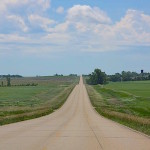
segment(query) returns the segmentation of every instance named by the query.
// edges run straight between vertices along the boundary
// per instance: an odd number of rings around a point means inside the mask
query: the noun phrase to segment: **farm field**
[[[114,83],[112,82],[104,86],[96,85],[94,86],[86,85],[89,96],[92,104],[95,108],[101,115],[125,125],[142,132],[146,134],[150,135],[150,81],[136,81],[134,82],[124,82],[120,83],[118,82]]]
[[[6,87],[5,88],[6,83],[5,79],[0,79],[0,84],[3,80],[4,86],[4,87],[0,87],[0,125],[6,124],[23,120],[25,120],[42,116],[50,113],[61,106],[65,101],[69,95],[76,84],[78,83],[79,79],[78,77],[62,76],[56,76],[52,77],[34,77],[16,78],[12,78],[11,81],[11,87]],[[36,86],[24,86],[29,84],[32,85],[33,83],[38,85]]]
[[[150,81],[132,81],[128,82],[110,82],[109,84],[105,85],[106,88],[110,88],[116,90],[129,92],[130,93],[137,96],[146,97],[144,98],[150,97]]]

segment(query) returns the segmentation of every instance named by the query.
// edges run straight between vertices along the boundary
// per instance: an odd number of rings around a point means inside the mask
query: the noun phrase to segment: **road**
[[[0,127],[0,150],[150,150],[150,138],[132,130],[119,124],[104,118],[99,115],[93,108],[90,103],[87,93],[86,89],[83,83],[82,76],[80,79],[80,83],[76,86],[66,102],[60,109],[53,113],[49,115],[36,119],[21,122],[3,126]]]

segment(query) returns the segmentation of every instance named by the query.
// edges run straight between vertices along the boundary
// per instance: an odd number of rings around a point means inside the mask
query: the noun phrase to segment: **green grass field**
[[[69,77],[44,77],[22,78],[17,78],[11,79],[11,82],[12,86],[10,87],[0,87],[0,125],[6,124],[23,120],[25,120],[42,116],[50,113],[61,106],[65,101],[79,80],[79,77],[71,77],[67,76]],[[28,83],[36,83],[39,85],[37,86],[18,86],[22,84],[26,84]],[[6,84],[4,78],[3,80],[4,84]],[[1,79],[0,82],[2,81]]]
[[[150,135],[150,81],[141,81],[137,82],[126,82],[118,83],[120,82],[113,83],[113,82],[108,84],[104,86],[97,85],[93,86],[89,86],[89,85],[86,86],[91,100],[91,102],[98,112],[104,116],[120,123]]]
[[[124,91],[128,92],[134,95],[143,97],[147,98],[149,97],[150,99],[150,81],[132,81],[128,82],[112,82],[104,86],[107,88],[110,88],[115,90]]]

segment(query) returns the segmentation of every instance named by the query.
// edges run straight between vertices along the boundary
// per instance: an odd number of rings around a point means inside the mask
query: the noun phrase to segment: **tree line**
[[[29,83],[17,85],[11,85],[11,79],[14,78],[24,78],[20,75],[0,75],[0,78],[3,79],[6,79],[6,85],[4,85],[4,81],[2,80],[1,83],[0,87],[5,87],[5,86],[9,87],[14,86],[36,86],[39,84],[35,83]]]
[[[0,75],[0,77],[1,79],[6,78],[7,86],[8,87],[12,86],[11,85],[11,78],[22,78],[22,76],[20,75],[13,75],[7,74],[9,75]],[[2,88],[4,86],[4,82],[2,80],[1,84]]]
[[[135,81],[150,80],[150,73],[141,73],[126,71],[122,71],[122,73],[116,73],[113,75],[108,75],[104,72],[101,71],[101,69],[95,69],[94,72],[93,72],[90,74],[86,76],[86,82],[89,84],[94,85],[101,84],[105,84],[110,81],[114,82],[129,81]]]
[[[0,75],[0,78],[7,78],[9,76],[11,78],[22,78],[24,76],[18,75]]]
[[[116,73],[113,75],[108,75],[107,78],[108,76],[108,81],[118,82],[119,81],[137,81],[146,80],[150,80],[150,73],[141,73],[126,71],[122,71],[122,73]]]

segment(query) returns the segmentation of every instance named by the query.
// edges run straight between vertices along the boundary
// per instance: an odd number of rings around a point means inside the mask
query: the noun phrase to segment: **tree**
[[[123,71],[122,72],[122,77],[123,81],[130,81],[135,79],[136,77],[136,73],[128,71],[129,72]]]
[[[150,74],[148,77],[148,80],[150,80]]]
[[[90,84],[95,85],[99,84],[103,84],[106,83],[106,76],[105,72],[103,72],[99,69],[95,69],[93,73],[92,71],[92,74],[89,75],[89,79],[87,79],[87,83]]]
[[[114,82],[121,81],[122,77],[120,73],[115,73],[115,75],[111,75],[109,78],[109,80]]]
[[[9,74],[6,78],[7,82],[7,85],[8,87],[12,85],[11,84],[10,76]]]

